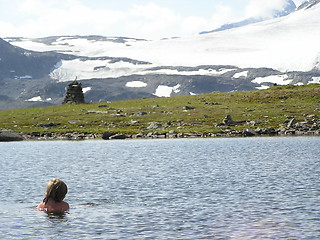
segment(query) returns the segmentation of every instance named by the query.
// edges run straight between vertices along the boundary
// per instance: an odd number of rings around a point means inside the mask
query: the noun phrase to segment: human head
[[[58,202],[62,201],[65,197],[68,191],[67,186],[62,180],[55,178],[53,178],[48,182],[45,195],[45,202],[47,202],[49,198],[51,198],[55,201]]]

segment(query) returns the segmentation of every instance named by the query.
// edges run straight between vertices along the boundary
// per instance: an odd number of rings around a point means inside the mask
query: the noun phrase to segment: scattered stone
[[[90,110],[85,113],[87,114],[107,114],[110,112],[106,111],[102,111]]]
[[[254,130],[255,129],[250,128],[247,128],[243,130],[243,135],[246,136],[255,136],[259,134]]]
[[[54,123],[50,122],[52,123],[43,123],[37,124],[37,127],[55,127],[61,125],[58,123],[59,124]]]
[[[72,120],[68,121],[70,124],[78,124],[79,122],[79,120]]]
[[[135,113],[134,116],[143,116],[149,114],[146,112],[137,112],[139,113]]]
[[[292,118],[289,122],[287,126],[289,128],[295,127],[294,126],[297,122],[295,118]]]
[[[131,119],[130,124],[138,124],[139,122],[140,121],[132,120]]]
[[[195,108],[190,106],[189,106],[185,106],[184,105],[183,110],[193,110]]]
[[[248,126],[255,127],[253,126],[258,126],[258,123],[255,121],[250,121],[249,123],[248,121],[246,125]]]
[[[222,105],[220,103],[214,102],[205,102],[206,105]]]
[[[21,134],[15,132],[11,130],[0,130],[0,142],[18,141],[21,141],[25,139],[20,135]]]
[[[236,122],[232,120],[232,119],[231,115],[227,114],[225,118],[223,119],[222,124],[229,126],[236,125]]]
[[[148,125],[147,129],[157,129],[163,126],[159,123],[155,122],[151,122],[149,126]]]

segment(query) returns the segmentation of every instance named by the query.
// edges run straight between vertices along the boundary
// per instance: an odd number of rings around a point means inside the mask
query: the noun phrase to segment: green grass
[[[193,96],[183,96],[167,98],[160,98],[140,99],[107,103],[99,103],[72,105],[62,105],[50,107],[8,110],[0,111],[0,129],[12,129],[16,131],[25,133],[36,132],[42,132],[65,133],[69,132],[92,133],[102,133],[106,131],[130,134],[153,131],[164,132],[174,131],[180,133],[218,133],[230,127],[216,125],[221,123],[226,114],[230,114],[235,121],[243,122],[254,121],[258,122],[260,127],[279,127],[289,116],[293,116],[298,120],[304,121],[305,115],[318,114],[320,106],[320,85],[312,85],[302,86],[281,86],[273,87],[267,90],[224,93],[215,92],[208,94]],[[155,130],[147,130],[151,122],[158,122],[163,126]],[[46,128],[37,126],[39,123],[52,123],[60,125]],[[237,130],[245,128],[245,123],[230,128]],[[192,110],[182,110],[186,106],[192,107]],[[148,113],[143,116],[142,112]],[[215,105],[209,103],[219,103]]]

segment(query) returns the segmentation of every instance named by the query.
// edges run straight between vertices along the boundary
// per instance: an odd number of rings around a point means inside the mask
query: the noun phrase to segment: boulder
[[[293,128],[294,126],[297,122],[295,118],[292,118],[289,122],[287,126],[289,128]]]
[[[115,134],[109,137],[110,140],[115,139],[125,139],[128,137],[126,135],[122,134]]]
[[[147,129],[157,129],[163,126],[159,123],[157,122],[151,122],[149,126],[148,125]]]
[[[184,105],[183,110],[192,110],[196,108],[189,106],[185,106]]]
[[[0,142],[18,141],[21,141],[25,139],[19,134],[11,130],[0,130]]]
[[[244,136],[257,136],[258,134],[254,129],[250,128],[245,128],[247,129],[244,129],[242,133],[243,133]]]
[[[223,124],[228,126],[235,125],[236,125],[236,122],[232,120],[232,119],[231,115],[227,114],[229,115],[225,115],[227,116],[224,118],[222,122]]]
[[[115,133],[108,132],[104,132],[102,136],[102,139],[107,140],[109,140],[111,136],[115,135]]]

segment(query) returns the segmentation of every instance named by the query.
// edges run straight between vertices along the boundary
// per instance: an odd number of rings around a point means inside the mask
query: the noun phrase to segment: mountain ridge
[[[198,33],[201,34],[205,34],[222,31],[235,28],[242,27],[247,25],[264,21],[275,18],[277,18],[289,15],[290,14],[295,11],[297,7],[293,1],[291,0],[287,0],[285,7],[281,10],[274,10],[272,14],[272,17],[252,17],[236,22],[224,24],[218,28],[215,29],[210,31],[205,31]]]
[[[0,64],[0,84],[6,87],[0,88],[0,109],[60,104],[63,100],[67,83],[77,78],[82,84],[87,102],[110,101],[137,98],[164,97],[199,94],[217,91],[227,92],[260,89],[268,88],[274,84],[283,85],[290,84],[299,85],[311,83],[320,83],[320,49],[317,43],[320,38],[319,1],[313,1],[293,13],[283,17],[229,30],[184,38],[154,41],[133,38],[94,36],[57,36],[38,39],[18,38],[6,38],[6,42],[2,50],[0,40],[0,58],[9,60],[11,55],[7,52],[3,57],[6,48],[11,48],[11,52],[20,51],[15,55],[16,59],[7,66]]]

